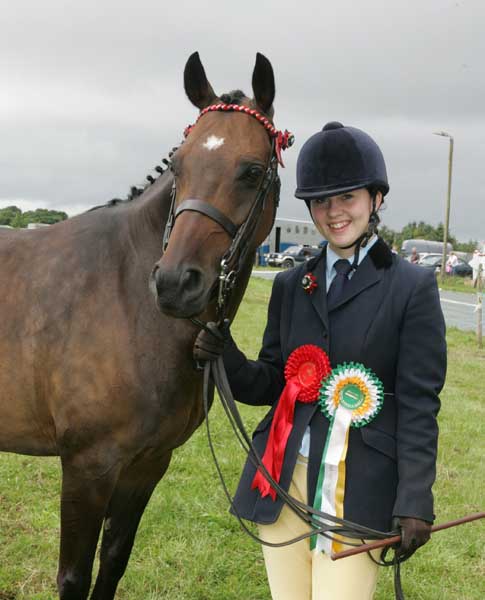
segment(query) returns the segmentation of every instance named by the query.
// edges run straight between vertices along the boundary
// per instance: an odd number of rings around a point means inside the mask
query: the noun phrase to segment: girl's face
[[[372,210],[372,198],[367,189],[362,188],[349,192],[321,199],[312,199],[311,204],[311,214],[318,229],[324,238],[328,240],[330,246],[342,259],[350,257],[354,254],[355,246],[347,249],[342,248],[354,242],[366,232],[370,215]],[[382,194],[378,191],[376,199],[376,210],[380,207],[382,200]]]

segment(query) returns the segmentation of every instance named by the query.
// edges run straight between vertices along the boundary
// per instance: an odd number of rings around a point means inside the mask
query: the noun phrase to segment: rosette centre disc
[[[365,396],[361,389],[357,385],[353,384],[346,384],[342,389],[340,395],[340,402],[342,406],[348,409],[353,410],[359,408],[364,402]]]
[[[316,365],[312,362],[308,361],[303,363],[299,366],[297,376],[299,381],[302,386],[306,387],[314,383],[317,376],[317,370]]]

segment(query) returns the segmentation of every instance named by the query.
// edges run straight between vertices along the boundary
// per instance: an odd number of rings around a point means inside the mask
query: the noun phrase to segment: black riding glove
[[[431,524],[423,520],[410,517],[398,517],[394,519],[394,524],[401,529],[401,543],[396,549],[397,556],[408,558],[421,546],[429,541],[431,533]]]
[[[208,361],[215,361],[223,353],[225,345],[229,337],[229,323],[227,320],[223,326],[221,331],[214,322],[208,322],[206,325],[207,329],[202,329],[199,333],[195,341],[194,346],[193,355],[196,362],[201,363]]]

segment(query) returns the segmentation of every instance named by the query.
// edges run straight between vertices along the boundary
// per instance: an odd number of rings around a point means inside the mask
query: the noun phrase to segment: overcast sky
[[[16,204],[23,209],[42,207],[63,210],[72,215],[126,193],[131,185],[139,183],[182,137],[184,127],[195,120],[197,112],[184,95],[182,74],[187,57],[197,49],[216,93],[238,88],[251,93],[251,75],[257,50],[268,56],[273,65],[276,80],[275,125],[296,135],[295,147],[286,152],[280,217],[308,218],[303,202],[294,198],[296,157],[303,142],[328,121],[335,120],[364,129],[376,139],[385,156],[391,188],[382,222],[395,229],[414,219],[436,224],[444,220],[449,141],[431,133],[443,129],[455,137],[450,229],[460,240],[485,239],[485,34],[485,2],[481,0],[323,0],[282,3],[247,0],[243,3],[146,0],[126,4],[111,0],[32,0],[13,2],[1,0],[0,73],[0,207]]]

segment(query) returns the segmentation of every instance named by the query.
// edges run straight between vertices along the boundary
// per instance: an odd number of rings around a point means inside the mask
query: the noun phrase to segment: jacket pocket
[[[373,428],[368,425],[360,429],[364,444],[380,452],[395,461],[396,461],[396,439],[392,435],[378,429]]]

